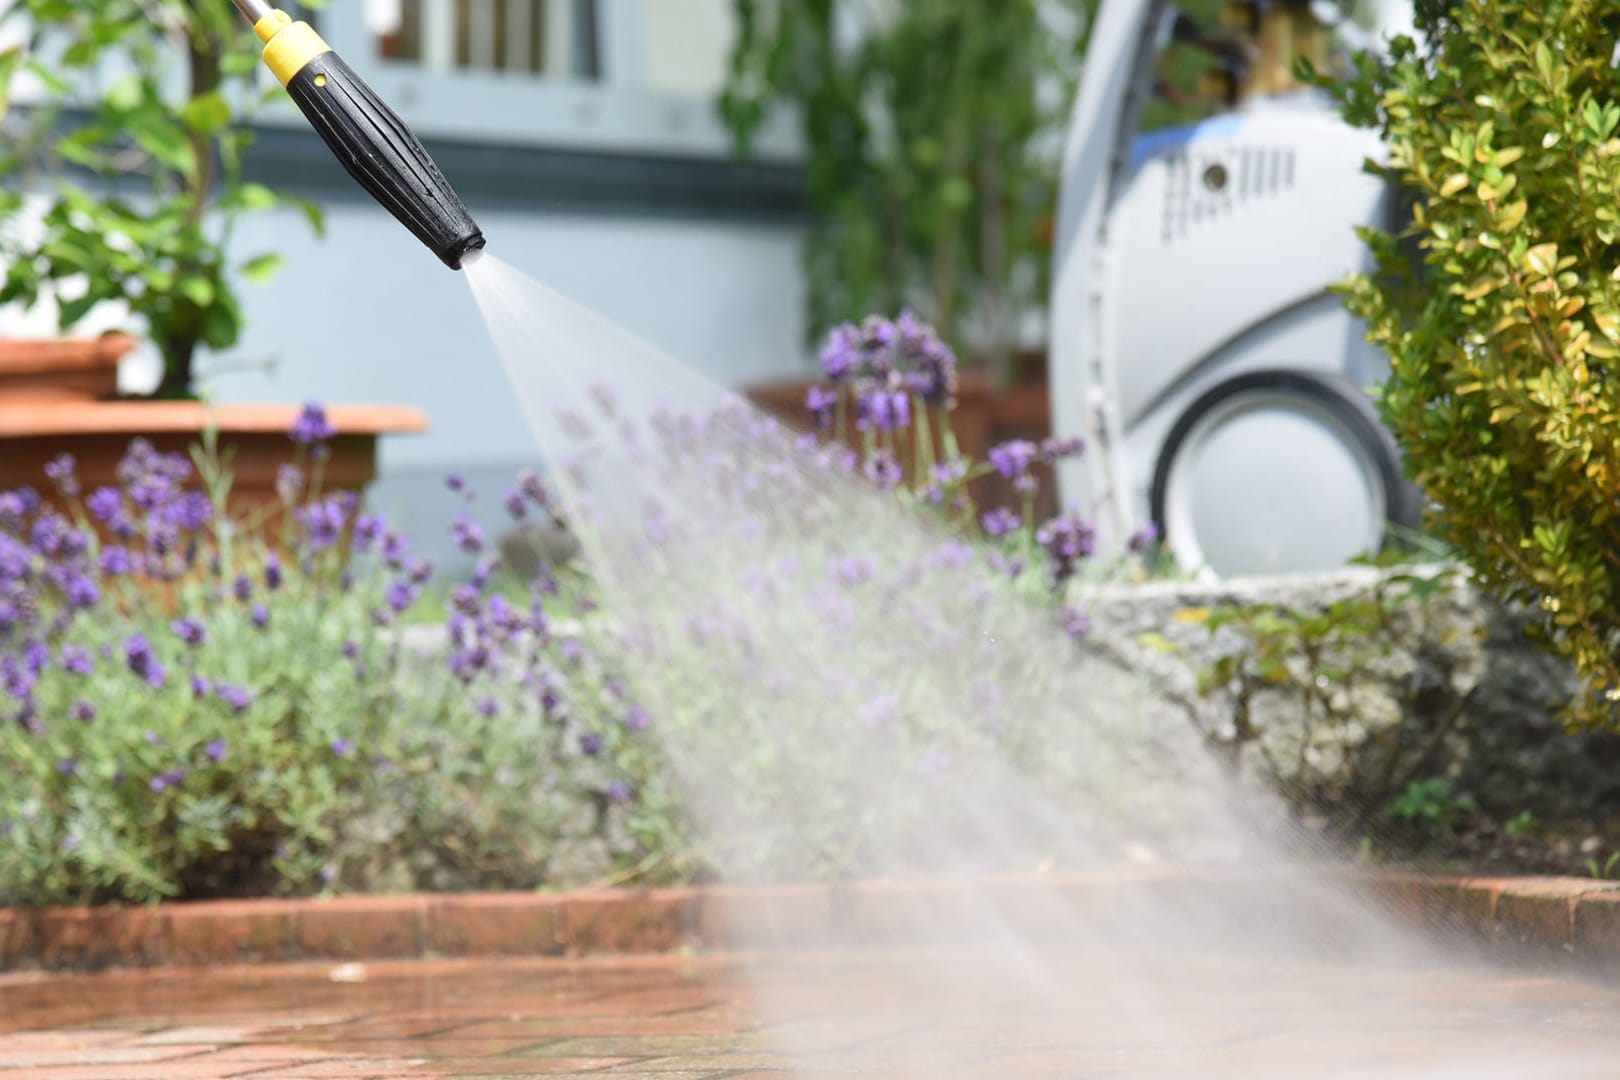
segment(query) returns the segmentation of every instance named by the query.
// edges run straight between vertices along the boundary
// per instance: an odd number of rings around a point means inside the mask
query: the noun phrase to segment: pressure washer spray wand
[[[265,0],[233,0],[264,45],[263,60],[350,175],[450,268],[459,270],[468,254],[486,246],[482,231],[412,131],[330,47],[308,22],[297,21]]]

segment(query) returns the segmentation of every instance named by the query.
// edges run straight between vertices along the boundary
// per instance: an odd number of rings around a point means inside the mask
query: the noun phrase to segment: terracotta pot
[[[118,364],[121,358],[136,347],[136,340],[124,334],[109,334],[96,339],[48,340],[0,340],[0,403],[33,404],[100,401],[114,397],[117,392]]]
[[[220,451],[232,454],[230,466],[234,478],[230,506],[233,515],[262,513],[269,536],[278,535],[280,503],[274,488],[279,467],[295,460],[296,448],[287,435],[302,406],[275,404],[207,405],[192,402],[138,401],[23,404],[0,398],[0,491],[31,485],[47,501],[61,508],[64,502],[44,474],[45,465],[60,454],[72,454],[80,486],[85,494],[102,485],[117,485],[117,466],[136,437],[145,438],[159,450],[188,454],[208,427],[218,431]],[[424,432],[428,427],[426,415],[411,407],[382,405],[328,405],[327,417],[339,434],[329,444],[331,453],[323,468],[323,491],[363,491],[377,478],[376,445],[380,435]]]

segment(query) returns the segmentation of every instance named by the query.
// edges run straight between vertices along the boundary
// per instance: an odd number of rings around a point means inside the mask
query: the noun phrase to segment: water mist
[[[990,1047],[1061,1046],[1065,1031],[1105,1031],[1118,1053],[1018,1075],[1212,1076],[1211,1046],[1253,1041],[1244,1076],[1602,1076],[1583,1052],[1620,1050],[1620,1039],[1573,1017],[1555,1056],[1516,1037],[1530,1017],[1514,1014],[1510,982],[1501,993],[1502,1023],[1481,1023],[1480,1061],[1431,1063],[1414,1023],[1435,973],[1453,963],[1396,928],[1370,900],[1312,867],[1268,801],[1233,784],[1190,727],[1141,680],[1093,659],[976,550],[861,476],[841,451],[802,438],[630,334],[482,252],[463,267],[579,539],[705,857],[729,882],[843,881],[898,892],[929,882],[899,928],[910,947],[884,965],[869,999],[809,1023],[787,1023],[819,965],[861,965],[874,949],[859,922],[813,941],[784,940],[768,912],[734,911],[737,933],[764,947],[806,950],[791,969],[764,959],[750,984],[768,1035],[797,1071],[814,1076],[831,1048],[864,1041],[886,1062],[884,1076],[1006,1076],[976,1069]],[[1234,957],[1266,983],[1223,986],[1221,973]]]

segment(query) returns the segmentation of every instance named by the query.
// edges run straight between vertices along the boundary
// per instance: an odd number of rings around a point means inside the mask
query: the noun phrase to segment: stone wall
[[[1201,615],[1224,605],[1272,604],[1285,611],[1319,611],[1339,600],[1390,588],[1394,572],[1360,567],[1337,572],[1213,583],[1174,582],[1108,587],[1095,594],[1088,610],[1095,624],[1087,647],[1107,661],[1141,669],[1165,708],[1175,709],[1239,761],[1247,774],[1294,794],[1311,816],[1333,817],[1380,811],[1409,781],[1443,777],[1500,823],[1527,809],[1543,822],[1580,821],[1598,830],[1620,818],[1620,736],[1566,733],[1557,712],[1578,685],[1569,666],[1543,653],[1525,635],[1526,619],[1487,600],[1460,573],[1435,566],[1421,572],[1445,584],[1426,599],[1408,598],[1388,613],[1388,634],[1350,636],[1321,659],[1315,670],[1337,669],[1307,702],[1314,669],[1299,656],[1290,657],[1281,683],[1254,688],[1245,711],[1236,687],[1226,686],[1201,695],[1197,678],[1223,655],[1244,650],[1246,637],[1229,625],[1212,634]]]

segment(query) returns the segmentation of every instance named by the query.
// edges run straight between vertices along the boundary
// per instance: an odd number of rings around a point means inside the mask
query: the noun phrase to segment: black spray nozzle
[[[460,270],[467,254],[486,246],[482,231],[416,136],[362,78],[331,50],[308,23],[298,22],[261,0],[235,0],[265,45],[264,60],[346,171],[373,197],[449,267]]]

